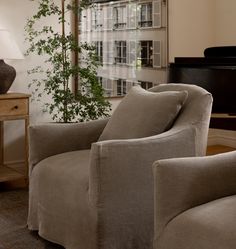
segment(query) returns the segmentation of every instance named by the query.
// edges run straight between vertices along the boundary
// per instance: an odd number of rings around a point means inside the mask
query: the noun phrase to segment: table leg
[[[26,175],[26,179],[28,182],[29,166],[29,150],[28,135],[29,120],[28,116],[26,119],[25,117],[25,159]]]

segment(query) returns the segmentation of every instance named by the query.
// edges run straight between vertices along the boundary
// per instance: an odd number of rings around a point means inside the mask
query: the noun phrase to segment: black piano
[[[174,63],[170,63],[168,70],[168,82],[194,84],[203,87],[213,95],[213,101],[212,116],[210,124],[210,128],[214,128],[236,130],[236,46],[228,46],[224,47],[213,47],[205,49],[204,53],[204,57],[176,57]]]

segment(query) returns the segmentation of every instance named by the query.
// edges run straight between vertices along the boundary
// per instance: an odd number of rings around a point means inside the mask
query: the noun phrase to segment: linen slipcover
[[[212,103],[211,94],[197,86],[183,84],[162,84],[150,90],[154,92],[173,91],[188,91],[188,97],[172,127],[167,131],[157,135],[142,138],[122,139],[97,141],[108,121],[109,120],[100,120],[70,125],[66,124],[54,125],[56,124],[35,125],[30,127],[30,170],[29,175],[30,183],[28,227],[32,230],[38,230],[42,237],[62,245],[67,249],[151,249],[153,245],[154,219],[154,185],[152,167],[153,162],[158,159],[190,156],[205,155],[207,136]]]
[[[236,160],[236,151],[211,156],[190,158],[167,159],[156,161],[153,166],[154,170],[155,184],[155,216],[154,249],[215,249],[232,249],[236,248]]]

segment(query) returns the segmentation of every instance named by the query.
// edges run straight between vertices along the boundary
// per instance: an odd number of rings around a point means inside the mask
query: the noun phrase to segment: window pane
[[[140,84],[143,88],[147,89],[161,82],[165,82],[166,79],[167,45],[166,37],[167,27],[161,26],[161,23],[167,16],[166,4],[158,0],[141,2],[139,1],[112,1],[108,2],[102,1],[97,1],[91,7],[83,11],[80,20],[80,24],[79,41],[91,43],[95,44],[95,50],[97,59],[100,63],[97,72],[104,89],[107,96],[124,96],[130,88],[136,84]]]
[[[140,21],[139,20],[139,25],[142,27],[152,27],[152,3],[146,3],[144,4],[140,4],[140,7],[138,7],[142,10],[141,11],[139,19]]]

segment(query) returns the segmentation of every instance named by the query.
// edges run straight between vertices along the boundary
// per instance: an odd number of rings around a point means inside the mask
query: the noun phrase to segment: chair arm
[[[216,199],[236,194],[236,152],[230,152],[217,155],[204,157],[171,159],[156,161],[153,166],[154,170],[155,194],[154,193],[155,203],[155,240],[156,242],[169,221],[181,213],[189,209]]]
[[[69,151],[84,149],[89,149],[92,143],[97,141],[105,126],[108,120],[107,118],[103,120],[99,120],[82,123],[66,124],[60,124],[54,123],[38,125],[30,126],[29,129],[29,151],[30,173],[34,166],[40,161],[48,157],[53,155],[58,154]]]
[[[148,236],[148,241],[151,241],[150,234],[153,234],[153,209],[154,203],[153,196],[153,180],[152,165],[155,160],[165,158],[191,156],[195,156],[195,127],[189,126],[182,130],[171,130],[162,134],[145,138],[122,140],[113,140],[97,142],[92,145],[90,170],[89,189],[89,196],[91,205],[96,207],[98,220],[98,228],[105,233],[122,236],[122,240],[131,241],[130,235],[127,231],[134,233],[141,238]],[[119,241],[113,242],[109,241],[108,244],[119,243]],[[118,248],[125,248],[124,244]],[[108,236],[115,238],[116,236]]]

